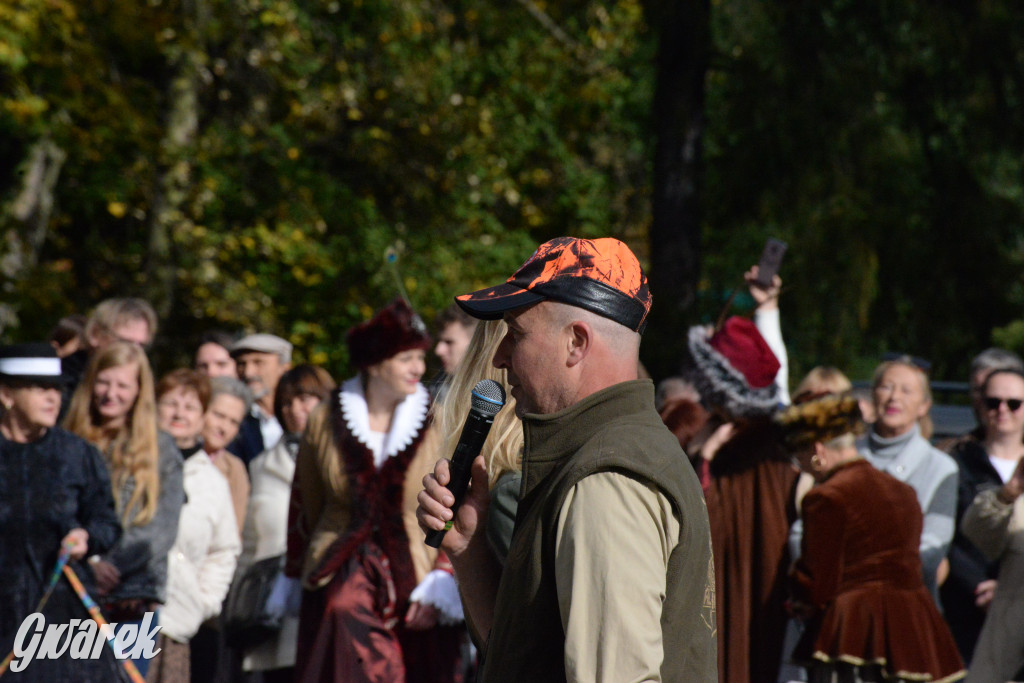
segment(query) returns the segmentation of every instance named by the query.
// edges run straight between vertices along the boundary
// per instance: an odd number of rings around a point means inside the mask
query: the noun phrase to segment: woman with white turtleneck
[[[937,574],[940,564],[945,557],[954,533],[957,493],[958,467],[951,457],[935,448],[919,433],[918,420],[927,414],[931,405],[929,382],[924,372],[911,363],[901,360],[883,362],[876,370],[873,383],[873,399],[877,418],[863,447],[863,453],[874,466],[915,488],[924,516],[924,522],[920,548],[924,582],[937,600]]]

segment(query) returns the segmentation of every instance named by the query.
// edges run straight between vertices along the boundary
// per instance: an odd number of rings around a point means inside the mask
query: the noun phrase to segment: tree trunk
[[[656,379],[678,373],[686,337],[687,315],[695,305],[699,278],[701,233],[700,191],[705,84],[710,48],[710,4],[708,0],[652,2],[644,5],[649,25],[659,31],[653,118],[656,143],[655,147],[651,229],[649,234],[651,257],[650,278],[654,302],[645,347],[644,360],[651,375]]]
[[[38,250],[45,241],[54,202],[54,193],[63,164],[66,159],[67,154],[49,139],[42,139],[34,144],[30,151],[21,191],[11,205],[11,215],[23,226],[22,236],[27,258],[24,263],[25,267],[32,267],[36,264]]]
[[[201,48],[206,17],[205,3],[199,0],[193,3],[186,3],[184,8],[192,19],[185,22],[193,38],[182,43],[183,47],[174,64],[174,72],[167,89],[168,110],[166,131],[160,147],[162,160],[160,171],[155,183],[155,194],[152,205],[148,253],[148,279],[147,296],[161,318],[166,319],[174,309],[176,274],[173,240],[174,232],[192,223],[187,206],[192,184],[192,153],[198,130],[199,84],[203,60]]]
[[[55,199],[55,191],[67,154],[51,140],[45,138],[38,141],[32,146],[26,162],[22,187],[16,198],[10,203],[9,213],[13,220],[7,229],[0,233],[4,243],[0,244],[0,337],[9,329],[18,327],[17,307],[8,302],[13,299],[12,292],[16,286],[38,262],[39,252],[46,240]]]

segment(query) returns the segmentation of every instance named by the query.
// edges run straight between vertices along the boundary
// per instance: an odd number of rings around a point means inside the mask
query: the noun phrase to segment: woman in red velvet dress
[[[807,628],[793,658],[807,664],[810,683],[897,681],[956,681],[966,675],[951,635],[922,580],[919,544],[924,519],[913,488],[878,470],[859,455],[854,444],[855,433],[861,429],[860,412],[855,398],[828,395],[790,407],[777,417],[785,445],[804,471],[810,473],[818,483],[804,497],[802,554],[791,575],[794,611],[808,619]]]
[[[301,578],[296,679],[302,683],[455,683],[463,609],[447,558],[426,545],[415,515],[422,479],[438,459],[439,434],[430,425],[428,392],[420,382],[425,369],[424,354],[431,344],[422,322],[403,300],[397,300],[351,330],[347,337],[350,359],[359,371],[311,413],[298,450],[292,493],[285,574],[280,591],[292,593]]]

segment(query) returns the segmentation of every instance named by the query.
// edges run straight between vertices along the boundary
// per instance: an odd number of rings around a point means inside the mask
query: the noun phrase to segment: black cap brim
[[[547,299],[547,297],[509,283],[483,289],[464,295],[455,298],[456,303],[468,314],[478,319],[487,320],[494,320],[501,319],[505,312],[534,304]]]

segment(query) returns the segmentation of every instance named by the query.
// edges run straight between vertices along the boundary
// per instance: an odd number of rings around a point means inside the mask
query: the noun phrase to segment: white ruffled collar
[[[389,432],[385,437],[382,452],[375,457],[378,467],[384,460],[399,453],[412,443],[424,425],[429,408],[430,395],[423,385],[419,383],[415,392],[407,397],[396,407]],[[358,441],[372,450],[373,437],[369,422],[368,408],[360,377],[356,375],[343,383],[338,398],[343,418],[352,433]]]

